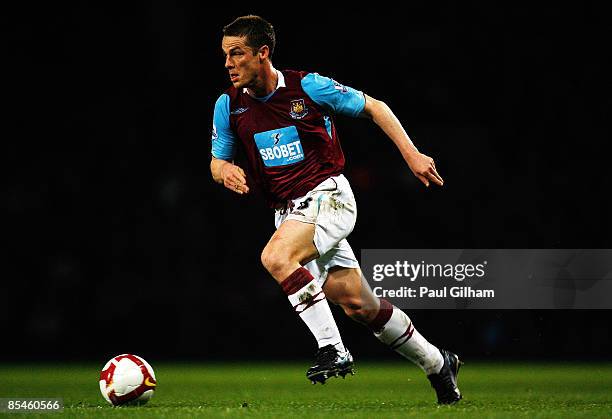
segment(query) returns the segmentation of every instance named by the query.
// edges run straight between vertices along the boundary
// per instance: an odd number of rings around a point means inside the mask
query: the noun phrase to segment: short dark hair
[[[255,15],[246,15],[238,18],[223,28],[223,36],[245,36],[247,45],[252,48],[255,55],[260,48],[266,44],[269,48],[269,56],[272,57],[274,51],[276,39],[273,26],[267,20]]]

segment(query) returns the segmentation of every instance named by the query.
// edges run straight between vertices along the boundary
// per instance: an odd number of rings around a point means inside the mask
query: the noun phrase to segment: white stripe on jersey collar
[[[284,76],[281,71],[279,71],[275,69],[276,72],[278,77],[277,84],[275,91],[282,87],[286,87]],[[247,88],[243,88],[243,93],[247,93],[248,95],[248,90]]]

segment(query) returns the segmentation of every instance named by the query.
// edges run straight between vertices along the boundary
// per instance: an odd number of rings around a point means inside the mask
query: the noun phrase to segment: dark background
[[[593,7],[463,5],[447,6],[418,1],[400,8],[379,1],[367,8],[334,8],[294,3],[242,8],[233,3],[225,10],[214,10],[202,1],[154,2],[143,4],[23,5],[6,11],[8,31],[4,65],[5,104],[2,155],[6,172],[1,194],[4,252],[1,285],[0,361],[74,359],[104,360],[119,353],[132,352],[150,359],[200,360],[310,357],[316,346],[303,323],[294,316],[281,290],[260,266],[259,253],[273,231],[273,216],[258,196],[239,197],[214,184],[208,171],[213,102],[229,84],[220,47],[221,27],[242,14],[257,13],[274,23],[278,36],[275,67],[317,71],[388,103],[422,152],[435,157],[445,187],[426,189],[416,181],[390,141],[370,121],[339,118],[337,124],[347,160],[346,172],[359,203],[359,221],[350,241],[356,252],[363,248],[611,248],[609,148],[610,68],[603,66],[611,51],[608,15]],[[612,340],[609,311],[429,311],[408,312],[419,330],[433,342],[470,358],[610,359]],[[337,312],[345,341],[358,358],[397,359],[362,328]]]

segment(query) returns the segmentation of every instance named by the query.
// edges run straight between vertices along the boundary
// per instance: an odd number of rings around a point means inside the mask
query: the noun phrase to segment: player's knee
[[[355,297],[348,297],[339,302],[346,315],[355,321],[366,324],[370,321],[371,313],[373,311],[364,306],[361,298]]]
[[[280,272],[284,269],[286,262],[283,257],[270,246],[266,246],[263,250],[261,256],[261,262],[264,267],[272,276],[276,278]]]

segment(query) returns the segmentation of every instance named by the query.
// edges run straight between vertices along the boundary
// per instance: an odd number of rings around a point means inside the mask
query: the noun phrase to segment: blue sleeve
[[[313,101],[324,108],[333,113],[354,117],[357,117],[363,110],[365,106],[365,96],[362,92],[347,86],[344,86],[334,80],[320,75],[316,73],[308,73],[301,81],[302,88]]]
[[[230,110],[229,112],[230,99],[227,94],[222,94],[218,99],[215,104],[213,120],[212,143],[212,155],[216,158],[226,160],[233,160],[235,153],[236,137],[230,127]]]

